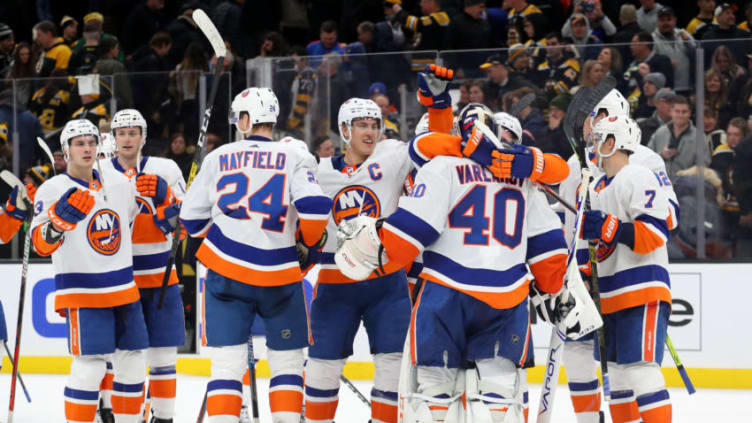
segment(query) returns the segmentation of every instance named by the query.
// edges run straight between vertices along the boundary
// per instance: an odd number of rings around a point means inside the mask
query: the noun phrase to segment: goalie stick
[[[226,55],[226,47],[220,34],[206,13],[202,9],[197,9],[193,11],[192,17],[201,31],[209,41],[217,59],[209,96],[207,102],[204,115],[197,142],[196,151],[193,157],[189,174],[185,190],[187,191],[200,168],[204,153],[204,145],[212,109],[218,89],[223,67],[224,60]],[[162,283],[160,289],[157,308],[161,309],[163,305],[166,289],[168,284],[178,247],[180,243],[180,225],[178,224],[173,234],[172,245],[163,277]]]
[[[13,364],[9,397],[9,409],[7,422],[12,423],[15,403],[16,385],[19,376],[18,372],[18,368],[20,356],[20,345],[22,329],[26,286],[28,272],[31,242],[31,232],[30,227],[27,227],[24,242],[24,252],[23,256],[17,322],[14,351],[12,358]],[[25,193],[25,188],[22,182],[13,174],[7,170],[3,170],[0,174],[0,178],[12,187],[17,187]],[[33,213],[33,206],[27,198],[24,198],[28,212],[26,223],[30,224]]]

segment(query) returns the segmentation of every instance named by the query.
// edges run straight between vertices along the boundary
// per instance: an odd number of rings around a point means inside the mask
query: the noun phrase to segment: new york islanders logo
[[[107,209],[103,209],[96,212],[90,220],[87,230],[87,236],[89,243],[94,250],[103,255],[112,255],[118,252],[121,244],[121,223],[119,217],[114,211]]]
[[[148,201],[143,198],[137,196],[136,201],[138,206],[138,210],[139,214],[145,214],[152,215],[153,211],[151,206]]]
[[[371,217],[378,218],[381,214],[380,203],[378,198],[372,190],[364,186],[358,185],[354,185],[346,187],[338,192],[333,199],[332,213],[335,222],[338,226],[343,220],[347,220],[355,217],[360,214],[366,215]]]

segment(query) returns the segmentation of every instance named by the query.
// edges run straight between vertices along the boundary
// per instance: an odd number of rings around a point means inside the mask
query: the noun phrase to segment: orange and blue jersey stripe
[[[220,379],[212,380],[207,384],[207,412],[210,418],[214,416],[230,416],[239,417],[242,405],[242,384],[240,380]]]
[[[598,281],[600,286],[602,311],[606,314],[656,301],[663,301],[671,305],[670,281],[668,271],[661,265],[646,265],[623,270],[610,276],[599,276]]]
[[[60,273],[55,276],[56,295],[55,300],[55,310],[67,308],[101,308],[114,307],[134,302],[139,300],[139,293],[133,278],[133,268],[129,267],[113,271],[97,273]]]
[[[96,416],[97,407],[99,396],[99,391],[89,391],[71,388],[66,386],[64,390],[65,414],[66,420],[70,422],[93,422]]]
[[[162,281],[168,259],[170,254],[169,250],[157,253],[142,255],[134,255],[133,260],[133,268],[134,280],[139,288],[155,288],[161,286]],[[168,284],[172,285],[178,282],[177,274],[173,267]]]

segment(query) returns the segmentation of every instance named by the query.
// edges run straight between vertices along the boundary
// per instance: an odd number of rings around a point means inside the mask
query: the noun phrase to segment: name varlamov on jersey
[[[486,169],[477,164],[463,164],[461,165],[456,165],[455,167],[459,180],[459,184],[464,184],[478,182],[490,182],[503,183],[522,187],[524,180],[512,177],[506,178],[498,178],[494,176]]]

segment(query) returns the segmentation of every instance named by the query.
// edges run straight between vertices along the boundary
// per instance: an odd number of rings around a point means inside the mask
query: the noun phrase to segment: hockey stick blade
[[[53,175],[56,175],[56,173],[54,161],[54,157],[45,140],[40,137],[36,138],[38,144],[48,157]]]
[[[193,11],[192,17],[199,28],[209,41],[213,50],[218,58],[226,56],[226,47],[220,34],[208,15],[201,9],[197,9]]]
[[[519,115],[522,111],[524,109],[532,104],[536,97],[535,93],[529,93],[524,96],[513,105],[510,110],[509,114],[519,119]]]
[[[19,189],[24,187],[24,185],[20,179],[7,169],[0,172],[0,179],[1,179],[12,188],[18,186]]]

